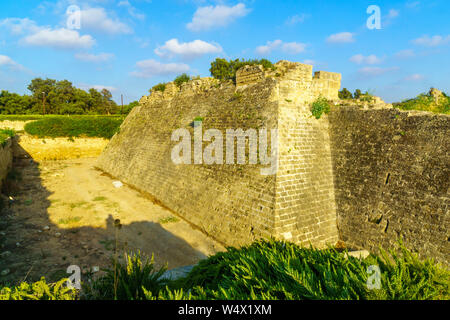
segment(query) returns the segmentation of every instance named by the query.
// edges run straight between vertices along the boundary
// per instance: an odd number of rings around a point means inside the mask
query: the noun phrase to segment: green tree
[[[356,91],[355,91],[353,96],[355,100],[356,99],[359,99],[361,97],[362,93],[360,89],[356,89]]]
[[[340,99],[351,99],[353,98],[352,93],[348,90],[346,89],[348,88],[344,88],[340,91],[339,91],[338,95]]]
[[[274,71],[275,67],[272,62],[266,59],[261,59],[259,60],[255,59],[251,60],[237,59],[228,61],[222,58],[218,58],[211,63],[210,74],[215,78],[221,80],[231,80],[236,81],[236,72],[242,67],[246,65],[262,65],[265,70],[272,69]]]
[[[229,80],[233,78],[233,68],[230,62],[229,62],[225,59],[221,58],[217,58],[216,60],[211,63],[211,67],[209,71],[214,78],[221,80]]]

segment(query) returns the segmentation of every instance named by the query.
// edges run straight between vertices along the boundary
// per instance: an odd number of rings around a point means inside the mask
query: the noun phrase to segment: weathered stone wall
[[[236,83],[237,87],[238,87],[263,81],[265,76],[264,70],[262,66],[258,65],[256,66],[245,66],[237,71],[236,76]]]
[[[196,92],[181,90],[171,98],[166,99],[156,95],[142,99],[142,104],[133,110],[121,126],[120,133],[114,136],[98,160],[97,166],[117,178],[145,192],[149,193],[169,208],[208,234],[229,245],[238,245],[250,242],[259,237],[268,237],[273,234],[274,222],[273,212],[275,201],[275,175],[260,175],[261,165],[194,164],[174,164],[171,158],[172,148],[178,143],[170,141],[172,132],[182,127],[190,131],[192,140],[194,136],[193,120],[198,117],[202,117],[203,133],[208,129],[217,129],[222,132],[225,158],[226,129],[277,128],[278,103],[271,98],[275,83],[270,78],[263,82],[242,91],[240,95],[235,95],[235,85],[228,84],[218,88],[212,86],[206,90]],[[210,144],[204,141],[203,147]],[[192,153],[192,163],[195,157]]]
[[[403,238],[405,246],[424,255],[448,264],[450,260],[450,216],[448,210],[450,203],[450,116],[422,112],[405,112],[394,109],[363,110],[355,106],[344,106],[333,109],[329,116],[331,141],[331,147],[335,180],[338,226],[340,238],[350,246],[376,251],[378,247],[391,248],[399,238]]]
[[[277,94],[279,105],[278,127],[279,131],[279,165],[276,184],[276,210],[275,215],[276,233],[294,242],[307,245],[311,243],[319,247],[323,247],[328,244],[335,244],[338,240],[331,155],[328,122],[326,117],[319,120],[312,117],[310,107],[310,102],[319,96],[320,92],[311,93],[312,79],[312,66],[287,62],[283,62],[282,75],[278,81]]]
[[[251,242],[256,238],[272,236],[301,243],[322,246],[337,242],[336,219],[328,126],[327,121],[317,121],[311,117],[309,102],[323,94],[317,90],[313,91],[312,66],[282,61],[274,72],[265,72],[261,66],[245,67],[237,72],[236,86],[230,82],[223,84],[209,78],[191,81],[182,85],[179,90],[170,84],[164,92],[155,92],[151,96],[142,98],[140,107],[134,109],[121,126],[120,134],[115,135],[98,160],[98,167],[119,179],[141,190],[149,193],[175,212],[217,239],[229,245],[239,245]],[[193,120],[198,117],[203,118],[203,132],[208,129],[219,129],[224,137],[224,151],[226,143],[225,135],[226,129],[278,129],[279,142],[278,171],[275,175],[261,175],[261,165],[207,165],[203,164],[175,165],[171,158],[171,151],[176,143],[170,141],[173,130],[184,128],[190,130],[192,139],[194,135]]]

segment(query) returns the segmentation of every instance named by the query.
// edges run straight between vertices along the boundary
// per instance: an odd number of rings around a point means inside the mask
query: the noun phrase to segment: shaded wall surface
[[[9,138],[8,139],[4,144],[4,146],[0,145],[0,190],[4,180],[5,180],[8,174],[12,167],[13,154],[12,149],[12,140],[13,139]]]
[[[323,246],[337,243],[337,236],[333,181],[328,124],[326,120],[315,121],[310,115],[309,102],[321,95],[337,95],[341,75],[329,73],[317,75],[313,81],[312,66],[282,60],[277,66],[280,73],[272,75],[260,67],[246,67],[237,73],[236,85],[207,78],[190,81],[179,88],[172,83],[168,83],[163,93],[159,91],[141,99],[139,107],[135,108],[122,125],[119,133],[114,136],[98,160],[98,167],[115,177],[153,196],[166,206],[208,234],[229,245],[239,245],[249,243],[258,238],[274,237],[302,243]],[[201,119],[203,135],[207,129],[218,129],[223,135],[224,156],[229,151],[226,147],[226,131],[230,129],[255,130],[265,129],[269,132],[276,128],[278,133],[278,156],[275,164],[279,168],[270,175],[262,175],[261,170],[269,165],[249,164],[249,142],[245,142],[246,157],[243,165],[215,164],[175,164],[170,157],[176,143],[171,141],[171,134],[180,127],[187,130],[194,141],[194,119]],[[261,152],[258,148],[258,163],[261,163]],[[269,133],[268,146],[273,142]],[[312,85],[321,81],[323,86]],[[210,142],[203,142],[204,149]],[[240,146],[234,142],[235,150]]]
[[[403,238],[404,244],[409,248],[419,252],[422,256],[433,257],[448,264],[450,260],[450,218],[448,210],[450,203],[450,116],[422,112],[404,112],[393,109],[363,110],[357,107],[340,107],[331,112],[329,116],[332,158],[333,165],[339,236],[348,245],[376,251],[378,247],[391,248],[399,238]]]
[[[115,177],[153,196],[166,206],[208,234],[229,245],[237,245],[250,242],[259,237],[268,237],[273,233],[274,223],[273,213],[275,201],[275,175],[260,175],[261,165],[194,164],[194,119],[201,119],[203,133],[209,129],[217,129],[223,133],[223,158],[225,162],[226,129],[277,128],[277,103],[270,99],[274,83],[269,80],[236,95],[234,85],[217,88],[213,86],[208,89],[196,92],[191,88],[186,88],[174,96],[167,98],[154,96],[133,110],[122,125],[119,133],[114,136],[98,160],[98,167]],[[175,164],[171,157],[172,150],[178,142],[171,141],[171,136],[174,131],[181,128],[189,130],[192,141],[191,164]],[[202,143],[203,150],[210,142]]]

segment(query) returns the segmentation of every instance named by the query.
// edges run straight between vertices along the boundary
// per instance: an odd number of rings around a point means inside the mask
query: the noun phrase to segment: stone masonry
[[[448,205],[449,198],[448,173],[449,168],[448,145],[449,117],[425,113],[419,117],[389,109],[366,110],[356,107],[334,106],[330,114],[316,120],[311,114],[311,103],[320,96],[337,101],[341,78],[340,74],[321,71],[313,73],[312,66],[280,60],[276,65],[276,70],[266,70],[261,66],[247,66],[237,71],[236,84],[208,78],[193,80],[178,87],[170,82],[164,92],[155,92],[142,98],[138,107],[134,108],[98,159],[97,166],[114,177],[150,195],[181,217],[223,243],[236,246],[247,244],[258,238],[276,238],[319,247],[336,244],[339,239],[351,247],[375,250],[380,246],[388,247],[401,236],[409,248],[417,249],[422,255],[435,257],[440,261],[449,262]],[[194,154],[191,164],[174,164],[170,154],[177,142],[171,140],[172,133],[179,128],[188,129],[194,146],[195,119],[201,119],[201,130],[218,129],[225,137],[227,129],[243,129],[243,140],[251,129],[277,129],[278,137],[277,172],[272,175],[261,175],[262,164],[248,164],[249,143],[240,146],[246,148],[247,164],[194,164]],[[200,147],[206,148],[211,142],[202,141]],[[388,184],[380,186],[380,180],[390,180]],[[236,149],[239,143],[233,140]]]

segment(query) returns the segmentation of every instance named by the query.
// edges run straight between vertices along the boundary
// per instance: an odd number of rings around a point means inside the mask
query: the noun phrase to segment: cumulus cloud
[[[414,74],[410,75],[404,78],[405,81],[420,81],[424,79],[424,76],[420,74]]]
[[[303,13],[301,14],[297,14],[293,16],[288,18],[285,23],[290,26],[292,26],[296,25],[300,23],[302,23],[310,16],[308,15]]]
[[[87,9],[81,10],[81,29],[84,29],[96,31],[109,34],[129,34],[134,31],[126,24],[115,18],[110,18],[106,12],[104,8],[89,8]]]
[[[41,28],[37,26],[36,22],[27,18],[5,18],[7,19],[0,20],[0,27],[6,27],[12,34],[17,35],[21,35],[26,33],[35,32],[39,31]]]
[[[358,74],[361,76],[368,77],[373,77],[383,75],[391,72],[396,71],[400,68],[396,67],[383,68],[379,67],[364,67],[358,70]]]
[[[407,2],[406,5],[407,8],[416,8],[420,5],[420,1],[413,1],[411,2]]]
[[[395,54],[395,57],[402,59],[415,57],[415,53],[414,50],[408,49],[400,51]]]
[[[326,40],[329,43],[351,43],[355,41],[354,36],[354,34],[349,32],[340,32],[342,33],[333,34],[329,36]]]
[[[316,65],[317,62],[314,60],[308,59],[307,59],[303,60],[304,65],[305,64],[312,65]]]
[[[392,9],[391,10],[390,9],[387,17],[393,19],[391,18],[395,18],[398,17],[400,12],[398,10]]]
[[[84,90],[94,89],[98,91],[100,91],[104,89],[106,89],[111,92],[113,92],[117,91],[117,88],[113,87],[114,86],[98,85],[80,84],[79,87]]]
[[[20,41],[27,45],[49,47],[59,49],[78,49],[82,48],[84,49],[92,47],[96,41],[89,35],[81,35],[76,31],[63,28],[57,29],[45,28],[35,33],[25,37]]]
[[[8,67],[12,69],[19,70],[23,70],[24,68],[24,67],[16,62],[11,58],[8,56],[4,55],[0,55],[0,67],[4,66]]]
[[[119,7],[123,7],[127,8],[129,15],[136,19],[140,20],[144,20],[146,16],[142,13],[137,10],[134,6],[132,6],[128,0],[124,0],[126,1],[120,1],[118,4]]]
[[[209,43],[201,40],[197,40],[190,42],[180,43],[177,38],[169,40],[162,46],[157,47],[154,51],[158,56],[166,58],[170,58],[176,56],[180,56],[185,59],[194,59],[206,54],[210,54],[219,53],[223,51],[221,45]]]
[[[164,64],[152,59],[140,61],[136,63],[136,67],[138,70],[131,73],[131,75],[140,78],[147,78],[158,75],[164,75],[177,74],[189,71],[190,67],[186,64],[180,63],[170,63]]]
[[[354,63],[359,64],[367,64],[369,65],[378,64],[382,62],[382,59],[374,55],[365,56],[361,54],[357,54],[357,55],[352,56],[349,60]]]
[[[433,47],[443,45],[450,43],[450,35],[445,36],[437,35],[431,37],[427,35],[424,36],[419,38],[412,41],[414,44],[422,46]]]
[[[27,18],[22,19],[20,18],[8,18],[6,19],[0,20],[0,27],[6,27],[14,35],[19,35],[23,37],[18,42],[27,45],[47,47],[59,49],[84,49],[92,47],[95,43],[95,40],[89,35],[81,35],[78,31],[65,28],[58,28],[58,29],[36,25],[36,22]]]
[[[307,45],[303,43],[291,42],[282,42],[284,41],[277,39],[279,40],[269,41],[265,44],[267,45],[258,46],[256,49],[256,53],[259,55],[269,55],[272,51],[280,49],[284,52],[290,54],[298,54],[305,51],[307,46]]]
[[[251,10],[247,8],[244,3],[240,3],[232,7],[224,5],[210,6],[202,7],[198,8],[194,14],[193,18],[191,22],[187,24],[187,28],[192,31],[203,31],[211,29],[218,27],[223,27],[228,25],[233,22],[238,18],[246,16]]]
[[[114,58],[114,54],[104,53],[95,54],[85,53],[77,53],[76,55],[75,53],[75,58],[82,61],[87,62],[91,62],[95,63],[106,62]]]

